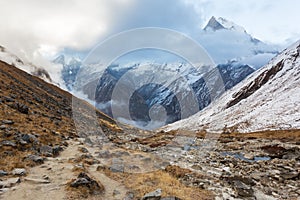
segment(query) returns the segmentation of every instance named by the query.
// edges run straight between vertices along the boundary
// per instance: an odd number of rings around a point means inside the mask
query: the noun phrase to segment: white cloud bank
[[[90,0],[86,1],[78,0],[12,0],[6,1],[2,0],[0,3],[0,11],[1,15],[0,22],[0,45],[6,46],[9,50],[15,53],[22,58],[45,66],[45,60],[41,58],[46,56],[50,58],[60,51],[66,48],[72,49],[76,51],[88,50],[96,44],[112,34],[132,28],[150,26],[154,26],[174,29],[188,34],[192,36],[197,35],[199,30],[203,27],[209,18],[213,15],[225,17],[245,27],[247,31],[262,40],[279,43],[290,42],[296,40],[300,35],[300,26],[298,26],[297,21],[300,17],[299,11],[300,5],[300,1],[292,0],[265,0],[261,1],[253,0],[244,1],[230,0],[110,0]]]

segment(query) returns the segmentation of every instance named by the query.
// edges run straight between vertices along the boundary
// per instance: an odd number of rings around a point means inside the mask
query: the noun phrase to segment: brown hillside
[[[10,170],[16,167],[24,167],[35,164],[27,158],[28,154],[41,155],[42,153],[41,147],[46,145],[51,147],[67,145],[63,140],[78,136],[76,132],[72,116],[72,95],[53,85],[47,83],[42,80],[3,62],[0,62],[0,159],[1,170]],[[102,129],[107,133],[119,130],[113,120],[107,116],[97,111],[98,120]],[[85,102],[74,98],[77,102],[82,105],[81,113],[89,112],[95,108]],[[87,114],[85,117],[88,118]]]

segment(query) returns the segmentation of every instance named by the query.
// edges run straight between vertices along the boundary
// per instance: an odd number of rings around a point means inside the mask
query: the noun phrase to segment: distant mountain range
[[[166,124],[174,122],[193,114],[209,105],[215,99],[211,99],[210,92],[207,87],[207,81],[212,81],[211,86],[216,85],[216,77],[211,76],[209,80],[203,78],[204,74],[198,73],[191,68],[187,63],[181,62],[172,62],[168,63],[152,62],[141,60],[133,60],[131,64],[115,63],[96,76],[90,66],[85,74],[86,77],[94,77],[78,90],[88,95],[89,99],[94,100],[100,110],[111,116],[143,128],[154,129]],[[204,41],[203,45],[209,52],[224,52],[219,54],[220,59],[215,59],[216,55],[213,56],[217,64],[216,68],[212,71],[207,72],[207,74],[216,74],[216,72],[220,75],[224,84],[223,88],[217,89],[219,94],[231,88],[257,69],[267,63],[267,61],[276,55],[278,51],[274,46],[266,44],[248,34],[245,29],[223,18],[218,18],[212,17],[204,28],[199,41],[206,39],[220,41],[216,43],[212,41]],[[138,72],[137,67],[146,65],[154,69],[164,68],[163,72],[153,71],[152,77],[157,76],[157,73],[168,73],[168,70],[177,71],[175,77],[184,77],[188,80],[186,84],[180,84],[180,80],[174,80],[167,88],[156,84],[149,84],[138,89],[132,96],[129,102],[120,102],[114,103],[112,100],[112,94],[121,77],[132,70],[141,74],[134,74],[141,79],[150,78],[143,74],[143,72]],[[52,62],[63,65],[63,69],[61,73],[68,90],[72,91],[76,80],[76,76],[79,70],[85,70],[80,59],[69,56],[60,55]],[[187,116],[182,114],[182,110],[187,108],[183,108],[179,102],[189,97],[190,92],[187,87],[191,88],[196,97],[198,104],[197,109],[190,109]],[[159,105],[165,109],[167,118],[160,122],[152,122],[150,110],[155,113],[155,105]],[[116,107],[120,110],[124,104],[129,107],[130,116],[118,116],[113,115],[112,107]],[[123,87],[125,88],[135,84],[129,80],[128,84]],[[127,92],[134,88],[126,88]],[[180,94],[180,99],[177,98],[178,94]],[[225,62],[217,62],[222,60]]]
[[[200,73],[184,61],[177,61],[165,63],[160,60],[156,61],[142,60],[140,58],[134,59],[129,63],[118,63],[118,60],[113,64],[99,74],[95,73],[93,66],[83,66],[82,60],[71,55],[61,55],[52,61],[55,65],[61,65],[61,76],[67,89],[75,94],[79,92],[87,95],[90,100],[94,100],[98,108],[102,111],[111,116],[143,128],[152,129],[174,122],[187,117],[203,109],[216,99],[211,98],[207,83],[212,87],[217,87],[217,80],[215,76],[217,73],[221,78],[223,84],[222,88],[216,88],[219,97],[225,91],[230,89],[250,74],[265,64],[278,53],[278,48],[273,45],[266,44],[247,33],[245,29],[223,18],[218,18],[212,17],[196,39],[208,52],[216,63],[216,65],[214,69],[205,73]],[[123,75],[133,71],[138,78],[150,80],[159,74],[168,74],[172,72],[175,77],[183,77],[187,81],[183,84],[181,79],[174,79],[168,85],[152,84],[144,85],[138,89],[129,87],[134,84],[133,80],[128,79],[124,87],[124,92],[128,91],[135,90],[128,102],[116,102],[112,101],[112,95],[116,85],[120,83],[120,78],[125,79]],[[0,51],[0,59],[8,63],[16,66],[32,74],[40,77],[52,83],[58,84],[57,77],[54,80],[45,69],[24,62],[1,46]],[[112,108],[121,109],[125,105],[129,108],[130,116],[118,116],[114,116]],[[79,88],[74,88],[77,78],[78,71],[84,71],[84,75],[86,84]],[[162,120],[153,121],[152,116],[155,112],[158,116],[160,111],[156,110],[157,105],[165,110],[166,118]],[[181,101],[187,102],[190,97],[190,93],[194,93],[197,103],[196,107],[185,105],[181,105]],[[136,70],[141,66],[146,66],[153,69],[151,74],[142,70]],[[183,115],[183,110],[187,111]]]

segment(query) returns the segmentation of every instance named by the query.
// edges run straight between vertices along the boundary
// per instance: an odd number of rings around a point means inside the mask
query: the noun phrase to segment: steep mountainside
[[[53,151],[63,148],[65,139],[78,137],[73,120],[74,110],[72,111],[72,96],[68,93],[51,84],[46,83],[42,80],[4,62],[0,62],[0,158],[0,162],[1,170],[10,170],[16,167],[22,167],[31,166],[35,164],[29,155],[43,156],[45,149],[57,149]],[[96,111],[100,125],[105,133],[111,133],[118,130],[113,120],[100,112]],[[73,102],[83,105],[80,113],[88,113],[94,109],[92,106],[74,97]],[[89,116],[85,115],[81,120],[89,122]],[[96,134],[101,130],[94,130]]]
[[[170,125],[164,128],[167,130],[177,129],[206,130],[213,132],[216,131],[226,131],[226,129],[244,132],[263,130],[282,129],[300,129],[300,86],[300,42],[297,42],[272,60],[265,66],[251,75],[235,87],[226,93],[218,100],[202,111],[189,118]]]

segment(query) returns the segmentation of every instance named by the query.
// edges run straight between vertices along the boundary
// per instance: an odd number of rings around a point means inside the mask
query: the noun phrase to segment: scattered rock
[[[29,109],[28,106],[25,105],[18,102],[17,102],[13,104],[12,107],[20,112],[24,114],[28,114],[29,113]]]
[[[226,177],[225,180],[227,180],[230,185],[232,185],[232,186],[237,193],[239,197],[253,197],[254,195],[254,191],[251,186],[255,185],[255,182],[252,180],[248,178],[236,176],[232,176],[234,177]]]
[[[9,175],[8,174],[8,172],[1,170],[0,171],[0,177],[3,176]]]
[[[161,189],[158,189],[154,191],[146,194],[142,199],[143,200],[159,200],[161,199],[162,191]]]
[[[44,162],[44,158],[36,155],[28,155],[25,159],[25,160],[29,160],[34,162],[38,164],[43,164]]]
[[[177,197],[165,197],[160,199],[161,200],[183,200]]]
[[[58,156],[61,151],[63,151],[63,148],[60,146],[56,146],[52,147],[47,145],[43,145],[45,146],[41,146],[40,149],[40,153],[44,156],[49,157]]]
[[[26,169],[22,168],[15,168],[12,172],[13,175],[17,175],[22,176],[26,175],[27,173]]]
[[[52,152],[53,156],[58,156],[61,151],[63,151],[63,148],[60,146],[55,146],[52,148]]]
[[[2,120],[2,123],[5,124],[10,125],[14,124],[14,121],[10,120]]]
[[[38,142],[38,139],[36,138],[37,137],[31,134],[22,134],[21,137],[22,140],[28,143],[33,143]]]
[[[0,125],[0,130],[3,130],[7,128],[7,126],[5,125]]]
[[[11,97],[4,96],[3,98],[5,102],[14,102],[14,99],[10,98]]]
[[[15,147],[17,146],[15,142],[10,141],[6,140],[5,140],[0,143],[4,146],[8,146]]]
[[[97,195],[97,194],[101,194],[104,190],[104,186],[100,184],[96,181],[90,178],[86,173],[82,172],[78,175],[77,179],[73,181],[70,185],[71,187],[76,188],[83,187],[88,189],[90,194]]]

